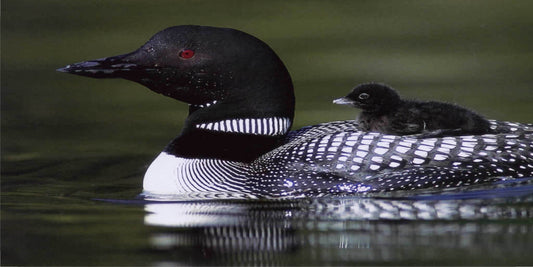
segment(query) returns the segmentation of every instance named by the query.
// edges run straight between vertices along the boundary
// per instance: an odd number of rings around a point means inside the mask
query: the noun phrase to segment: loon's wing
[[[266,154],[254,162],[255,176],[266,186],[272,188],[280,187],[280,192],[293,190],[293,194],[304,191],[311,187],[319,188],[330,193],[381,191],[435,187],[449,187],[491,181],[498,177],[522,177],[533,176],[533,125],[498,121],[490,121],[495,134],[460,136],[420,139],[415,136],[396,136],[358,131],[356,121],[340,121],[311,126],[291,134],[286,144]]]

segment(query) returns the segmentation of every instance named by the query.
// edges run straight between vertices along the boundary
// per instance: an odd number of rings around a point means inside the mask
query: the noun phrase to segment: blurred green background
[[[256,36],[268,43],[281,57],[293,77],[297,100],[295,127],[327,121],[355,118],[357,110],[331,104],[331,100],[345,94],[357,83],[378,81],[390,84],[406,97],[454,102],[473,108],[490,118],[533,123],[532,107],[533,91],[530,85],[533,79],[533,22],[531,1],[333,1],[42,1],[8,0],[2,3],[2,158],[9,159],[57,155],[146,152],[156,153],[178,132],[187,110],[185,105],[158,95],[134,83],[121,80],[96,80],[55,72],[56,68],[75,62],[119,54],[136,49],[158,31],[172,25],[195,24],[236,28]]]
[[[469,107],[493,119],[533,123],[533,33],[533,1],[257,1],[217,1],[61,0],[2,0],[1,6],[1,139],[2,187],[2,259],[7,264],[67,263],[118,264],[131,261],[130,246],[145,242],[141,236],[147,231],[140,222],[125,228],[121,225],[105,226],[109,220],[130,224],[144,214],[142,210],[111,207],[87,201],[93,197],[131,198],[140,192],[143,172],[154,156],[178,133],[187,114],[187,105],[156,94],[137,84],[123,80],[97,80],[56,72],[55,69],[71,63],[129,52],[139,47],[155,33],[169,26],[193,24],[235,28],[249,33],[265,41],[279,54],[292,75],[297,97],[295,128],[321,122],[356,118],[357,110],[331,104],[332,99],[345,95],[355,84],[372,81],[383,82],[396,88],[404,97],[454,102]],[[61,253],[74,248],[59,237],[76,238],[87,234],[92,237],[78,240],[80,253]],[[102,254],[109,247],[118,247],[122,256]],[[128,239],[113,238],[125,231]]]

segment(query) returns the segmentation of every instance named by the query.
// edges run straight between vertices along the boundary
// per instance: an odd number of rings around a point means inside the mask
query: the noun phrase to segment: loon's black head
[[[227,118],[264,117],[289,117],[292,121],[294,110],[294,97],[292,84],[288,71],[278,57],[268,45],[256,38],[243,32],[231,29],[201,26],[185,25],[168,28],[154,35],[148,42],[138,49],[127,54],[77,63],[58,69],[58,71],[96,78],[123,78],[137,82],[156,92],[187,103],[191,105],[189,121],[207,121]],[[209,107],[209,112],[205,111]]]
[[[356,86],[347,96],[336,99],[332,103],[339,104],[350,105],[363,110],[364,112],[373,113],[385,113],[397,107],[400,101],[400,97],[394,89],[386,85],[378,83],[367,83]]]
[[[96,78],[123,78],[137,82],[156,92],[190,104],[188,116],[181,134],[166,147],[164,152],[181,157],[194,158],[214,158],[237,161],[249,162],[277,146],[283,141],[291,126],[294,114],[294,95],[292,82],[289,73],[280,59],[268,45],[253,36],[237,30],[202,26],[185,25],[168,28],[156,34],[144,45],[131,53],[72,64],[58,70],[58,71]]]

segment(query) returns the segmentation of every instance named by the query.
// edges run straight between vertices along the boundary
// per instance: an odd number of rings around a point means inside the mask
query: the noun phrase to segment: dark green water
[[[156,32],[168,26],[184,24],[197,24],[237,28],[252,34],[267,42],[282,58],[292,75],[297,97],[295,128],[320,122],[355,118],[356,111],[331,104],[331,100],[344,94],[356,84],[369,81],[387,82],[407,97],[455,102],[472,108],[493,119],[533,123],[533,34],[533,3],[529,1],[312,1],[36,1],[6,0],[1,2],[1,260],[2,265],[209,265],[213,264],[266,265],[396,265],[401,264],[434,265],[533,265],[533,200],[531,179],[515,183],[466,188],[441,195],[434,192],[388,196],[384,198],[308,199],[293,201],[198,200],[163,203],[146,202],[136,198],[141,191],[142,177],[148,164],[179,131],[187,111],[186,105],[153,93],[139,85],[121,80],[96,80],[58,73],[54,69],[70,63],[124,53],[137,48]]]

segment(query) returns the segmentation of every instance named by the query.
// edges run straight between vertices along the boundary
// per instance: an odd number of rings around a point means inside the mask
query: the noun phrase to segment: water
[[[401,264],[532,265],[533,231],[533,182],[529,179],[468,187],[441,192],[433,190],[359,197],[282,200],[260,200],[231,195],[204,196],[200,195],[155,199],[140,197],[142,178],[148,164],[179,131],[187,109],[185,105],[155,94],[139,85],[120,80],[95,80],[54,72],[56,68],[70,63],[128,52],[138,47],[157,31],[171,25],[196,24],[232,27],[254,34],[269,43],[285,62],[294,79],[297,99],[295,128],[320,122],[355,118],[356,110],[330,104],[332,99],[346,94],[354,84],[370,81],[387,82],[408,97],[456,102],[474,109],[490,118],[532,123],[533,39],[531,35],[533,3],[515,0],[502,5],[497,1],[421,2],[223,1],[159,1],[153,4],[142,1],[2,1],[2,53],[1,241],[2,265],[231,265],[358,265]]]

